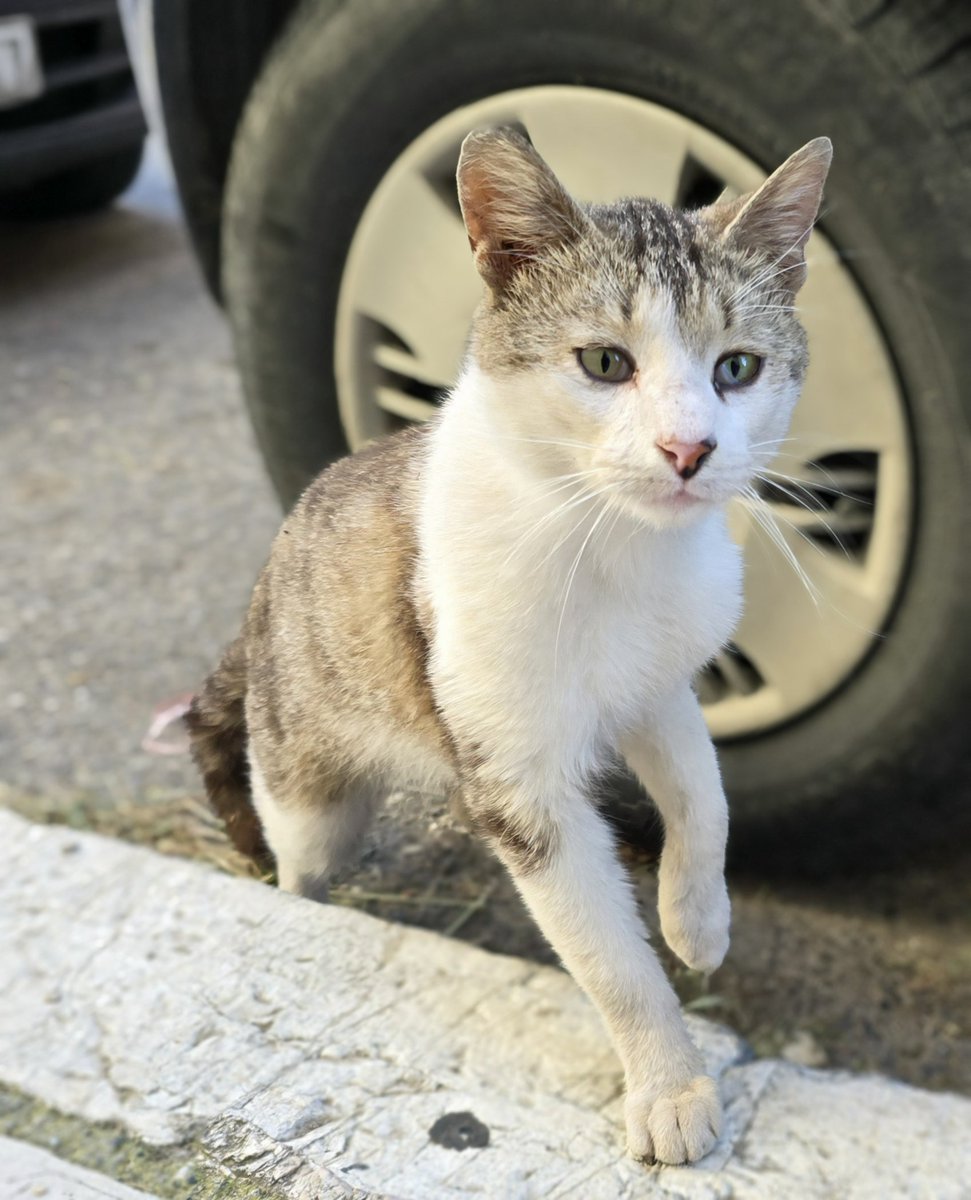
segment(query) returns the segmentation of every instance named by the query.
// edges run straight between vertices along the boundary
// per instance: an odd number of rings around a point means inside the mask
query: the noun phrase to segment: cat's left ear
[[[783,163],[758,190],[726,203],[720,202],[703,211],[704,218],[717,229],[722,239],[739,246],[766,253],[779,272],[779,283],[795,294],[806,279],[805,247],[817,215],[832,157],[832,144],[828,138],[820,137],[809,142]]]
[[[470,133],[463,142],[457,172],[459,199],[476,266],[489,288],[500,292],[516,274],[554,246],[581,237],[588,220],[523,133],[509,126],[489,131]]]

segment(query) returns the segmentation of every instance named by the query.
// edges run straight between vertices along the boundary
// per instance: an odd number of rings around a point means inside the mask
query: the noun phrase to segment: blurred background
[[[750,2],[451,3],[446,0],[158,0],[0,0],[0,508],[3,514],[3,585],[0,589],[0,802],[39,820],[65,821],[249,873],[207,813],[177,722],[167,726],[234,632],[283,510],[328,459],[436,411],[455,373],[478,292],[453,188],[458,147],[468,129],[518,120],[572,191],[588,201],[641,193],[690,207],[748,189],[809,137],[831,135],[837,157],[800,304],[814,359],[796,424],[757,508],[732,515],[748,564],[746,615],[733,643],[699,681],[732,800],[735,933],[729,960],[708,984],[667,961],[688,1006],[735,1026],[759,1049],[809,1063],[885,1070],[923,1085],[971,1090],[971,873],[969,869],[968,370],[965,349],[971,240],[971,9],[960,3],[817,0],[773,11]],[[394,795],[357,871],[335,892],[336,900],[468,938],[493,950],[551,958],[502,873],[438,800]],[[609,801],[651,926],[657,830],[648,802],[620,779]]]

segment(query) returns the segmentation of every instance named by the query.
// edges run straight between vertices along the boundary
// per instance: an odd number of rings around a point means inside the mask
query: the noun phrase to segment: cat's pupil
[[[608,374],[611,364],[610,356],[606,350],[604,350],[601,357],[601,370],[604,375]]]

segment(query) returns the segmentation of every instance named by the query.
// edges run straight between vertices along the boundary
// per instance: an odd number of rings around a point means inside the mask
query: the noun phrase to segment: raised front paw
[[[674,1165],[697,1161],[712,1150],[718,1138],[721,1127],[721,1108],[715,1080],[700,1074],[682,1085],[659,1091],[648,1088],[631,1091],[626,1098],[625,1107],[628,1153],[635,1159],[649,1163],[660,1162]]]
[[[730,903],[723,877],[689,882],[684,877],[666,878],[662,869],[659,887],[658,905],[662,934],[669,947],[689,968],[708,973],[721,965],[729,947]]]

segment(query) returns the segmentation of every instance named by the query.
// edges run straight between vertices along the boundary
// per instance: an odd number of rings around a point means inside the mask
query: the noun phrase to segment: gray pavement
[[[280,516],[255,452],[243,411],[225,322],[205,293],[187,249],[164,166],[154,154],[120,207],[92,218],[41,226],[0,227],[0,511],[3,515],[0,599],[0,782],[19,791],[137,797],[159,789],[196,787],[188,759],[151,757],[139,747],[156,702],[195,686],[233,630]]]

